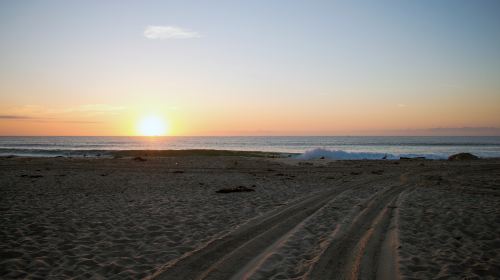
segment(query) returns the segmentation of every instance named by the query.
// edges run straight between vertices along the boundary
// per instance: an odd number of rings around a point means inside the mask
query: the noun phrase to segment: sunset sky
[[[499,134],[500,123],[500,1],[186,1],[0,1],[0,135],[147,135],[149,125],[167,135],[420,135],[448,134],[452,135]]]

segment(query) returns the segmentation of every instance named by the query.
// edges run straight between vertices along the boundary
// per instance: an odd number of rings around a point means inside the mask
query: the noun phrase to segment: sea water
[[[0,155],[37,156],[88,156],[105,155],[108,151],[119,150],[151,150],[208,149],[229,150],[262,151],[302,154],[307,157],[317,157],[322,156],[345,159],[354,158],[381,158],[387,156],[387,158],[395,158],[401,156],[424,156],[430,158],[445,158],[450,155],[461,152],[468,152],[483,157],[500,157],[500,137],[496,136],[478,137],[471,136],[465,137],[452,136],[426,137],[381,137],[350,137],[328,136],[291,136],[219,137],[180,137],[176,136],[158,137],[32,137],[2,136],[0,140]]]

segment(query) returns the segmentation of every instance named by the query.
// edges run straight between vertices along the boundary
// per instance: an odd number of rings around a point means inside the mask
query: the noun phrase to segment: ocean
[[[180,137],[176,136],[158,137],[30,137],[4,136],[0,139],[0,155],[35,156],[70,156],[74,157],[83,156],[105,156],[107,152],[117,150],[137,150],[204,149],[259,151],[303,154],[302,157],[309,158],[324,156],[330,158],[347,159],[370,158],[397,158],[401,156],[422,156],[434,159],[445,158],[452,154],[463,152],[469,152],[481,157],[500,157],[500,137],[496,136],[480,137],[459,137],[455,136],[445,137],[356,137],[320,136],[309,137],[287,136],[278,136],[268,137],[264,136],[246,137]]]

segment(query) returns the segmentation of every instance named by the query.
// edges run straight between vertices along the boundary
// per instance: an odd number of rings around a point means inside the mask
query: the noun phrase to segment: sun
[[[138,123],[138,131],[139,135],[144,136],[163,136],[167,134],[168,132],[168,126],[165,120],[159,117],[155,116],[149,116],[142,118]]]

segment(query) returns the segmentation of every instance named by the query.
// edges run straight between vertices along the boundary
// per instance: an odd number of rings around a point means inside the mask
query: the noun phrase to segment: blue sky
[[[469,127],[496,126],[500,121],[500,1],[1,1],[0,6],[0,96],[3,114],[46,114],[70,107],[94,104],[128,108],[127,117],[145,110],[162,111],[179,124],[181,134],[236,132],[237,122],[248,128],[248,133],[261,130],[292,134],[333,134],[351,132],[345,122],[355,131],[375,131],[437,127]],[[191,38],[149,38],[143,34],[149,26],[176,28]],[[208,127],[203,120],[207,114],[214,117],[210,121],[215,128],[201,131],[199,127]],[[266,117],[255,116],[255,125],[248,116],[262,111]],[[29,105],[44,109],[31,113],[25,108]],[[255,108],[245,116],[236,114],[248,108]],[[229,115],[237,115],[233,123],[227,121]],[[277,106],[287,108],[275,113]],[[55,113],[54,118],[68,117]],[[176,112],[166,112],[174,107]]]

